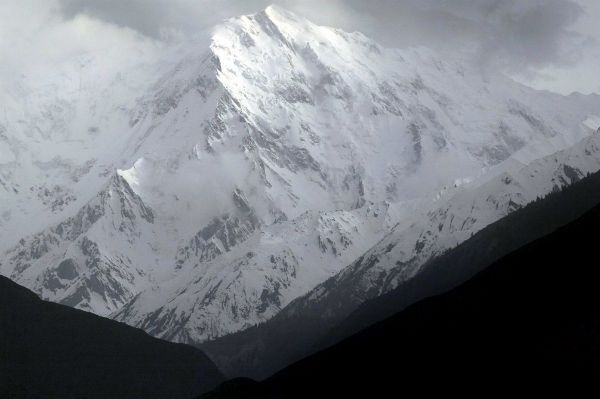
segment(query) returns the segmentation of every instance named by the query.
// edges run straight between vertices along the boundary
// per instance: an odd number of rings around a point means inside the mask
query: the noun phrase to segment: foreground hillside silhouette
[[[3,277],[0,277],[0,398],[11,398],[190,398],[211,389],[224,379],[216,367],[201,351],[189,346],[165,342],[151,337],[140,330],[72,308],[40,300],[35,294]]]
[[[597,381],[600,376],[600,271],[597,260],[597,238],[600,227],[600,205],[577,220],[551,234],[509,254],[464,284],[444,294],[424,300],[395,315],[360,332],[332,347],[295,363],[261,383],[244,380],[231,381],[205,397],[212,398],[257,397],[307,397],[335,395],[352,397],[402,391],[406,389],[453,391],[485,386],[487,391],[526,387],[544,391],[556,385],[578,387],[581,382]]]
[[[222,371],[230,377],[247,377],[257,380],[264,380],[284,368],[359,331],[400,311],[424,298],[444,293],[466,281],[502,257],[535,240],[545,236],[580,217],[600,203],[600,173],[594,173],[561,190],[557,189],[552,193],[512,213],[487,227],[457,247],[426,263],[418,274],[387,294],[365,302],[347,315],[330,315],[331,309],[353,295],[353,288],[350,284],[322,304],[308,307],[289,306],[271,320],[242,332],[203,344],[201,348],[214,360]],[[338,319],[333,324],[330,319]]]

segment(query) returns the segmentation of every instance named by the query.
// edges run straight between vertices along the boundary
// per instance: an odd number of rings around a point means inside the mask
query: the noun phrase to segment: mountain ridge
[[[594,259],[594,234],[600,225],[600,207],[597,202],[589,211],[551,233],[517,248],[492,263],[489,267],[447,292],[428,297],[402,310],[394,296],[380,297],[365,308],[364,312],[375,311],[384,307],[385,318],[351,335],[339,343],[300,360],[260,382],[244,379],[231,380],[202,397],[207,398],[332,396],[362,397],[370,395],[383,395],[412,388],[431,393],[465,392],[474,393],[494,387],[499,391],[552,392],[592,387],[600,372],[597,337],[600,317],[598,293],[595,287],[600,278],[599,269],[589,260]],[[572,193],[541,200],[530,208],[540,224],[547,215],[546,211],[562,205],[565,210],[577,198]],[[520,231],[519,218],[513,217],[502,223],[507,230]],[[598,185],[600,174],[595,173],[592,186],[587,187],[589,195]],[[467,242],[461,246],[480,246],[480,242]],[[468,254],[462,257],[462,262],[468,262]],[[585,190],[584,184],[574,191]]]
[[[502,172],[572,146],[594,132],[583,123],[600,108],[597,98],[555,96],[523,87],[502,76],[482,76],[476,69],[458,60],[443,59],[428,49],[386,49],[361,34],[319,26],[276,7],[259,13],[232,19],[217,27],[210,40],[170,49],[135,69],[140,74],[125,73],[108,77],[95,57],[81,57],[76,65],[67,65],[52,86],[62,90],[29,94],[30,108],[9,114],[4,142],[11,154],[9,163],[0,165],[0,177],[8,189],[1,191],[0,246],[14,241],[10,254],[36,252],[35,234],[44,234],[79,212],[117,173],[141,201],[134,214],[118,212],[89,238],[99,248],[86,254],[69,240],[59,240],[51,257],[32,261],[8,257],[0,271],[53,301],[62,301],[144,328],[161,338],[197,343],[239,331],[270,319],[290,303],[344,269],[387,236],[397,224],[409,226],[414,215],[436,218],[428,213],[460,189],[480,184]],[[96,279],[45,278],[47,273],[70,277],[74,268],[95,260],[97,252],[106,266]],[[25,273],[15,273],[17,263],[32,263]],[[492,217],[502,216],[510,201],[497,200],[502,211]],[[145,209],[152,210],[153,224],[140,216]],[[81,75],[80,85],[68,77]],[[544,187],[530,199],[552,188]],[[55,290],[56,280],[66,287]],[[433,248],[425,245],[423,255]]]
[[[597,189],[599,173],[595,172],[590,176],[586,173],[572,184],[562,186],[563,190],[549,191],[548,196],[536,198],[466,239],[463,243],[457,241],[435,256],[422,263],[417,263],[420,271],[385,293],[361,292],[361,286],[355,281],[340,286],[337,281],[344,272],[324,283],[312,292],[295,300],[272,319],[263,324],[241,332],[202,344],[202,347],[229,377],[241,376],[262,379],[291,363],[299,359],[336,342],[348,334],[385,316],[369,310],[365,303],[384,301],[386,297],[398,298],[394,305],[397,311],[425,297],[446,291],[472,276],[500,256],[569,222],[600,202]],[[406,267],[404,263],[395,261],[392,249],[400,244],[392,245],[398,237],[391,235],[379,244],[381,251],[370,251],[374,256],[365,255],[360,260],[366,271],[385,261],[397,267]],[[554,215],[552,219],[524,217],[523,212],[534,208],[538,214],[544,211]],[[462,248],[470,248],[465,256],[453,262],[444,259],[452,259],[452,254],[462,254]],[[522,226],[508,233],[504,226],[511,221],[513,226]],[[382,290],[380,285],[363,285],[368,289]],[[572,205],[560,207],[555,204],[561,200]],[[506,176],[500,175],[497,179],[503,187]],[[529,177],[530,169],[525,168],[521,176]],[[470,242],[478,242],[480,247],[471,248]],[[475,198],[486,198],[486,196],[476,192]],[[557,168],[562,170],[562,163],[557,162]],[[555,164],[554,159],[549,157],[550,164]],[[313,296],[320,296],[321,300],[315,300]],[[459,265],[473,263],[463,268]],[[586,153],[584,144],[581,153]],[[488,240],[491,246],[488,251]]]

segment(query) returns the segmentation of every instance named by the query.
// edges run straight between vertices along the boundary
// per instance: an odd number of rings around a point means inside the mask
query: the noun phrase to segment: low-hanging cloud
[[[597,46],[597,37],[574,30],[574,25],[586,11],[584,6],[597,0],[333,0],[22,0],[18,6],[25,11],[15,19],[15,25],[31,23],[20,20],[28,16],[37,23],[27,32],[17,28],[8,32],[0,26],[0,34],[5,37],[12,35],[24,37],[28,34],[40,36],[81,19],[99,22],[109,32],[122,31],[130,39],[137,34],[141,40],[160,42],[182,35],[192,35],[207,30],[225,18],[258,11],[273,2],[299,13],[320,24],[335,26],[348,30],[360,30],[388,46],[404,47],[421,45],[434,48],[441,52],[464,53],[480,65],[523,75],[551,67],[563,67],[577,63],[585,52]],[[0,37],[0,55],[9,54],[10,43],[3,43]],[[54,51],[59,52],[69,46],[68,39],[62,43],[56,43]]]
[[[567,0],[369,0],[273,0],[278,4],[300,12],[320,23],[343,27],[347,29],[364,31],[387,45],[401,46],[422,45],[450,51],[459,51],[470,49],[479,62],[498,66],[514,71],[571,63],[577,60],[583,45],[590,43],[590,39],[569,29],[584,11],[575,1]],[[206,28],[227,17],[255,11],[267,6],[272,1],[262,0],[223,0],[217,1],[163,0],[61,0],[61,10],[66,19],[85,14],[123,27],[127,27],[158,40],[166,32],[178,30],[188,33]]]
[[[131,28],[143,34],[157,39],[160,35],[161,27],[171,22],[168,20],[170,7],[169,8],[167,2],[152,0],[131,0],[127,1],[119,0],[62,0],[60,3],[60,10],[65,18],[71,19],[83,14],[123,27]]]

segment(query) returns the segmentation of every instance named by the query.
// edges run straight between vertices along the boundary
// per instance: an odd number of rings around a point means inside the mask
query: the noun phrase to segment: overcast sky
[[[600,93],[600,23],[600,0],[263,0],[0,0],[0,83],[36,68],[51,68],[51,64],[85,52],[110,52],[115,63],[125,62],[135,49],[138,53],[157,51],[166,43],[207,30],[224,18],[259,10],[274,2],[304,15],[316,22],[352,30],[360,30],[389,46],[424,45],[448,52],[464,52],[482,67],[499,69],[534,87],[566,93],[574,91]]]

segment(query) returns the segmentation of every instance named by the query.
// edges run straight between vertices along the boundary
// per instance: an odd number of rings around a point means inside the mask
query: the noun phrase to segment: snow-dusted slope
[[[138,56],[135,70],[115,71],[110,62],[110,54],[99,54],[80,55],[50,71],[45,70],[30,76],[24,76],[10,86],[3,86],[0,95],[0,251],[15,244],[19,239],[72,216],[104,187],[118,166],[117,160],[129,133],[129,111],[136,103],[137,93],[146,89],[149,77],[154,80],[159,68],[146,68],[147,57]]]
[[[335,277],[317,287],[302,299],[296,302],[292,308],[300,309],[308,303],[323,305],[322,314],[335,314],[341,317],[359,303],[389,291],[415,276],[426,262],[463,242],[475,233],[512,212],[548,194],[562,189],[589,174],[600,170],[600,131],[573,146],[525,165],[512,164],[505,171],[492,177],[465,186],[437,201],[424,212],[415,214],[400,223],[381,241]]]
[[[317,227],[306,222],[314,220],[307,215],[293,221],[275,224],[261,234],[257,242],[250,240],[226,258],[212,264],[196,265],[169,286],[158,288],[140,295],[114,316],[119,320],[126,321],[162,338],[183,342],[196,343],[250,327],[250,321],[258,322],[266,320],[282,309],[289,315],[310,311],[317,314],[327,322],[340,320],[363,301],[387,292],[415,276],[427,261],[458,245],[488,225],[531,202],[578,180],[588,174],[600,170],[600,135],[597,133],[572,147],[527,164],[515,162],[500,171],[495,170],[475,181],[446,190],[434,199],[410,207],[410,211],[394,217],[401,222],[389,229],[389,215],[369,207],[370,216],[355,217],[351,225],[358,234],[348,231],[343,235],[339,225],[323,224],[323,217],[319,218]],[[385,237],[369,249],[365,250],[374,238],[389,230]],[[368,231],[362,223],[374,223],[380,228]],[[325,280],[334,270],[343,270],[333,278]],[[307,288],[314,286],[317,281],[326,281],[309,292]],[[193,276],[202,276],[192,283],[186,282]],[[388,220],[384,229],[379,225],[380,220]],[[314,253],[317,241],[322,253]],[[324,239],[326,231],[336,235]],[[241,309],[239,303],[251,304]],[[349,264],[347,259],[357,259]],[[300,289],[293,290],[301,282]],[[299,259],[293,254],[302,254]],[[295,298],[300,298],[286,307]]]
[[[114,175],[104,189],[75,215],[35,235],[22,239],[16,247],[6,253],[0,267],[9,266],[9,277],[31,288],[46,298],[53,298],[65,304],[107,315],[124,305],[140,287],[149,285],[150,281],[147,259],[147,254],[152,252],[151,236],[154,220],[154,214],[131,189],[126,181],[119,175]],[[130,254],[131,258],[120,254]]]
[[[463,66],[444,63],[425,50],[398,51],[382,49],[359,34],[350,34],[314,26],[293,16],[270,9],[263,13],[230,21],[214,33],[212,48],[219,61],[219,80],[237,104],[233,107],[249,127],[246,150],[255,158],[268,183],[267,193],[287,193],[292,202],[268,195],[287,218],[295,216],[294,206],[306,210],[304,203],[319,194],[319,209],[360,207],[354,214],[368,215],[371,203],[365,207],[365,201],[391,201],[396,212],[382,220],[407,223],[415,207],[425,214],[434,204],[417,207],[411,199],[425,196],[432,199],[434,192],[464,176],[477,177],[483,168],[497,165],[520,148],[519,158],[524,162],[557,150],[592,131],[580,125],[583,113],[575,117],[566,137],[557,132],[568,129],[547,113],[546,104],[563,99],[534,92],[506,80],[487,82],[475,70],[466,73]],[[375,232],[363,230],[369,218],[354,216],[349,228],[363,233],[348,240],[348,232],[340,235],[337,218],[345,212],[329,212],[327,217],[335,221],[334,252],[350,246],[340,257],[324,256],[317,244],[324,243],[322,227],[307,226],[308,215],[267,226],[230,254],[207,263],[197,262],[205,258],[201,250],[175,281],[141,294],[114,316],[118,319],[144,328],[154,334],[169,339],[196,342],[233,332],[265,320],[316,283],[339,270],[389,230],[384,225]],[[218,136],[211,128],[206,147],[216,152],[233,139],[236,125],[219,115]],[[286,147],[295,142],[306,151],[309,168],[290,159]],[[465,229],[466,236],[507,213],[505,208],[493,214],[483,216],[478,224]],[[349,180],[354,182],[354,195],[345,200],[347,176],[338,187],[337,170],[348,170]],[[538,116],[514,98],[544,104]],[[329,189],[325,192],[311,183],[315,180]],[[466,98],[449,99],[456,93],[466,93]],[[281,176],[290,185],[279,185]],[[419,234],[418,228],[405,233]],[[200,239],[203,252],[207,245]],[[440,251],[449,243],[440,243]],[[304,168],[304,176],[296,176]]]
[[[436,295],[464,282],[499,257],[561,226],[596,205],[599,194],[594,192],[598,179],[590,179],[565,195],[559,194],[532,207],[532,213],[526,213],[532,226],[512,237],[506,233],[510,221],[499,223],[467,245],[458,250],[458,257],[452,249],[489,225],[528,203],[570,185],[589,173],[600,171],[600,132],[570,148],[526,165],[514,165],[509,171],[500,173],[450,192],[415,212],[414,216],[405,218],[386,237],[337,275],[321,284],[304,296],[297,298],[270,320],[254,328],[210,342],[206,342],[201,346],[227,374],[261,379],[345,336],[354,321],[362,327],[375,322],[383,315],[369,316],[358,310],[360,316],[350,316],[361,304],[396,288],[391,300],[396,306],[382,306],[390,315],[428,296]],[[562,209],[554,218],[548,219],[549,209],[553,212]],[[574,201],[578,194],[582,194],[581,201]]]
[[[197,236],[181,251],[176,267],[181,269],[177,278],[142,293],[113,316],[117,319],[142,328],[156,336],[174,341],[195,342],[225,335],[269,319],[294,299],[336,273],[359,256],[385,234],[391,226],[387,205],[370,205],[351,211],[320,212],[309,211],[295,219],[266,226],[248,236],[246,241],[233,248],[228,248],[223,239],[214,237],[207,244],[204,238]],[[228,236],[230,228],[223,228],[224,233],[216,236]],[[214,255],[231,249],[220,257]]]
[[[230,20],[215,29],[208,45],[201,40],[171,49],[137,67],[138,74],[118,73],[85,90],[66,78],[78,68],[70,67],[53,85],[70,88],[42,98],[30,94],[40,105],[22,117],[13,112],[0,127],[0,160],[2,248],[10,248],[0,266],[0,272],[52,299],[114,317],[169,339],[197,342],[236,331],[271,318],[284,306],[337,273],[386,236],[395,224],[402,226],[408,247],[397,247],[407,261],[423,229],[416,215],[427,215],[455,191],[443,189],[497,175],[517,162],[526,163],[569,147],[592,133],[591,123],[600,110],[598,97],[566,97],[530,90],[500,75],[488,75],[458,60],[443,59],[426,49],[386,50],[359,33],[348,33],[317,25],[272,6],[259,13]],[[420,239],[430,255],[461,238],[460,230],[455,238],[424,236]],[[508,206],[499,199],[502,210],[480,215],[465,234],[500,217]],[[59,225],[78,226],[73,234],[62,235]],[[81,217],[97,207],[103,210],[95,217]],[[83,69],[95,70],[93,58]],[[96,251],[83,250],[89,240]],[[378,283],[376,276],[364,280]]]

